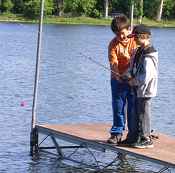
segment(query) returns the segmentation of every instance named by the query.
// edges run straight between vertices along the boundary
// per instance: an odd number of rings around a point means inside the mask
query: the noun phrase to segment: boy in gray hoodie
[[[134,56],[134,59],[132,64],[131,73],[131,80],[129,80],[130,85],[131,85],[135,86],[137,95],[137,104],[136,102],[138,121],[138,133],[138,137],[136,142],[131,144],[132,147],[139,148],[151,148],[153,147],[153,143],[150,136],[151,136],[151,119],[150,121],[151,113],[151,98],[156,96],[157,91],[158,73],[158,53],[151,44],[150,38],[151,36],[151,32],[149,28],[144,25],[138,25],[134,28],[133,33],[129,36],[134,37],[134,38],[138,46],[138,47]]]

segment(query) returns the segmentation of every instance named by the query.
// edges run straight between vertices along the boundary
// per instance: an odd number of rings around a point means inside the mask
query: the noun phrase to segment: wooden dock
[[[124,147],[111,145],[107,143],[106,142],[106,141],[109,137],[109,133],[111,126],[112,125],[106,124],[80,124],[56,125],[46,124],[44,125],[36,125],[36,128],[38,132],[38,134],[41,133],[47,135],[53,136],[58,139],[64,140],[70,142],[74,144],[83,145],[87,144],[88,146],[89,147],[100,150],[110,150],[112,151],[121,153],[125,155],[129,155],[146,160],[163,165],[163,166],[171,168],[175,168],[175,138],[162,134],[158,134],[159,138],[155,140],[154,141],[154,148],[146,149],[139,149],[128,147]]]

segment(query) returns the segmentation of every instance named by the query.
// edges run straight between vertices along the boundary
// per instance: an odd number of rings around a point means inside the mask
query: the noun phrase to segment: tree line
[[[134,17],[140,19],[140,20],[144,17],[160,20],[162,19],[175,19],[175,0],[45,0],[45,15],[54,15],[67,17],[78,16],[84,16],[98,18],[106,17],[115,15],[118,13],[125,13],[129,18],[131,4],[134,4]],[[0,13],[6,13],[21,14],[28,18],[34,18],[38,16],[40,7],[40,0],[0,0]]]

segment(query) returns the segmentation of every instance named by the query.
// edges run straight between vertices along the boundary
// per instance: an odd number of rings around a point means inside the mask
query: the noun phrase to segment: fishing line
[[[101,67],[106,70],[111,72],[115,74],[116,76],[120,77],[122,76],[118,73],[105,66],[106,65],[102,64],[99,62],[93,59],[93,58],[82,53],[79,54],[81,55],[85,58],[89,60],[95,64]]]

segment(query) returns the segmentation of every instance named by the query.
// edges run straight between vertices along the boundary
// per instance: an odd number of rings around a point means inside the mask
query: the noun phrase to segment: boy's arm
[[[110,43],[108,47],[108,57],[112,74],[112,78],[114,77],[116,79],[120,80],[120,76],[118,70],[118,60],[116,46],[116,41],[114,38]]]
[[[112,66],[115,64],[118,66],[118,62],[116,53],[116,49],[114,44],[114,40],[112,40],[108,47],[108,56],[111,67]]]

